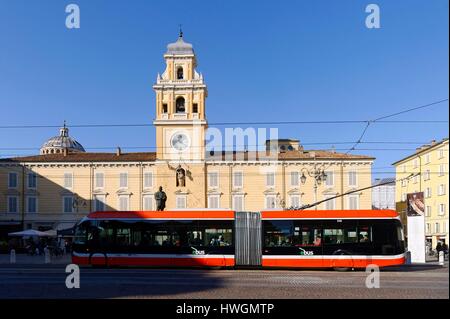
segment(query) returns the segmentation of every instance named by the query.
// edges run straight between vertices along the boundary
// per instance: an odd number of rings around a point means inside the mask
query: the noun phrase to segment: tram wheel
[[[107,258],[106,253],[91,253],[89,257],[89,264],[94,268],[107,268]],[[92,261],[92,257],[95,255],[103,255],[104,261],[104,263],[102,264],[93,264]]]
[[[344,250],[338,250],[333,253],[333,255],[341,256],[346,255],[351,255],[350,253]],[[344,272],[348,271],[353,268],[351,267],[333,267],[333,268],[335,271]]]

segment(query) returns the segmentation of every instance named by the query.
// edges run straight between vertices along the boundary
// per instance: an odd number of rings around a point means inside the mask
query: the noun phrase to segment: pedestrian
[[[440,241],[437,243],[436,249],[437,255],[438,258],[439,256],[439,254],[442,249],[442,245]]]
[[[448,255],[448,247],[446,243],[443,243],[442,248],[442,249],[444,252],[444,257],[445,259],[446,255]]]

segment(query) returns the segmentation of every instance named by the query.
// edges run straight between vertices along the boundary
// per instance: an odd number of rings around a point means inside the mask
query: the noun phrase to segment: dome
[[[85,150],[81,144],[74,139],[70,137],[68,133],[69,131],[65,124],[60,130],[60,135],[51,138],[43,144],[40,150],[40,154],[48,154],[63,153],[64,149],[66,149],[70,152],[85,152]]]
[[[184,43],[182,31],[179,36],[179,37],[175,43],[171,43],[167,45],[167,50],[166,54],[181,55],[193,55],[194,53],[192,44],[185,42]]]

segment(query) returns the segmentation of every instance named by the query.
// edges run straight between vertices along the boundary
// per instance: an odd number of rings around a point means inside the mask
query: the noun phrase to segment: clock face
[[[179,151],[182,151],[189,147],[189,140],[187,135],[183,133],[179,133],[179,132],[173,135],[171,139],[171,147]]]

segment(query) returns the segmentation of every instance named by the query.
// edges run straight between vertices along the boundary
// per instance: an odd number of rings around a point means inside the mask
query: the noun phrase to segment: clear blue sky
[[[103,1],[99,0],[45,1],[0,0],[0,125],[60,125],[64,119],[70,124],[122,123],[151,123],[154,117],[154,93],[151,87],[158,72],[164,72],[163,54],[168,43],[177,40],[178,24],[182,24],[186,41],[193,43],[199,63],[198,70],[203,73],[208,87],[207,114],[209,122],[263,121],[367,120],[438,100],[448,98],[448,0],[398,1],[181,1]],[[367,132],[363,141],[393,141],[412,142],[418,144],[361,144],[360,148],[400,148],[413,149],[421,143],[449,136],[447,124],[374,124]],[[115,146],[155,146],[155,132],[153,127],[128,128],[74,128],[69,132],[87,148]],[[364,124],[306,125],[280,125],[279,136],[287,138],[298,138],[304,143],[351,142],[357,140],[363,129]],[[58,134],[58,129],[0,129],[0,155],[37,153],[38,149],[19,151],[6,148],[39,148],[46,139]],[[394,118],[398,120],[448,120],[448,102]],[[408,150],[387,151],[363,150],[354,153],[376,156],[375,171],[385,172],[392,162],[412,152]],[[381,8],[381,29],[366,29],[365,24],[365,5],[376,2]],[[71,30],[65,28],[65,6],[70,3],[78,4],[81,11],[81,29]],[[328,148],[332,145],[307,145],[308,148]],[[352,144],[336,145],[337,150],[349,148]]]

